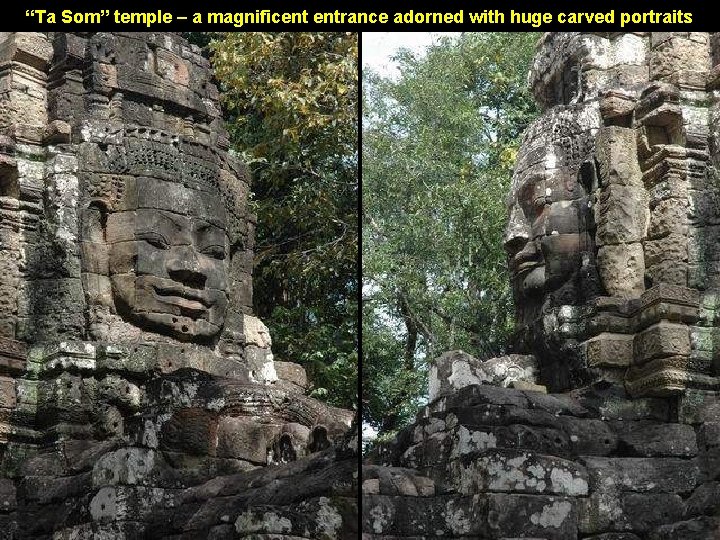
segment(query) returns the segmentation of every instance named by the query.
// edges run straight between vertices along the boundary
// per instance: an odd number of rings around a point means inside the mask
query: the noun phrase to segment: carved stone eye
[[[214,245],[213,246],[209,246],[203,249],[202,252],[203,254],[218,260],[224,260],[226,256],[224,246]]]
[[[139,239],[143,240],[152,246],[156,248],[162,250],[166,250],[170,248],[166,240],[161,236],[155,233],[144,233],[139,236]]]

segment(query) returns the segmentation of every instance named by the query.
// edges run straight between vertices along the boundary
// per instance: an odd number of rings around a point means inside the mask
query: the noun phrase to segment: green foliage
[[[355,406],[357,395],[358,241],[357,218],[358,177],[357,164],[358,119],[357,34],[322,32],[239,33],[216,35],[210,45],[232,141],[252,169],[254,202],[258,220],[256,234],[254,284],[254,310],[270,327],[276,359],[303,363],[315,385],[315,394],[338,406]]]
[[[363,386],[364,420],[384,430],[395,430],[407,421],[423,398],[425,360],[451,349],[462,349],[485,358],[502,352],[513,325],[511,295],[508,284],[502,238],[506,217],[505,201],[521,133],[537,111],[524,83],[538,34],[520,33],[466,33],[458,38],[441,40],[420,57],[408,51],[399,52],[400,78],[393,80],[366,73],[363,82]]]

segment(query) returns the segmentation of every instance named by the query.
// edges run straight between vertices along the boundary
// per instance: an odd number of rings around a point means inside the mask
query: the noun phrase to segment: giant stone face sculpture
[[[579,314],[578,308],[598,293],[598,278],[595,261],[595,227],[593,210],[595,179],[595,165],[592,159],[593,139],[587,122],[592,122],[592,116],[580,106],[550,111],[526,130],[513,177],[508,202],[509,219],[505,237],[505,243],[519,329],[517,340],[521,349],[536,352],[543,357],[545,381],[553,388],[569,387],[578,376],[572,349],[578,337],[576,321]]]
[[[720,353],[720,188],[717,169],[720,152],[720,33],[645,32],[641,33],[549,33],[541,37],[528,81],[543,112],[524,134],[512,182],[506,243],[517,312],[516,354],[482,360],[462,351],[446,352],[432,363],[429,375],[429,402],[390,443],[378,445],[364,471],[363,531],[373,538],[418,537],[431,533],[441,538],[648,539],[720,539]]]
[[[189,189],[170,182],[149,178],[137,179],[132,188],[123,196],[134,200],[136,208],[107,214],[104,234],[108,245],[108,266],[114,301],[119,312],[138,325],[156,329],[183,341],[206,340],[218,334],[223,325],[228,301],[227,295],[229,242],[226,231],[225,207],[220,203],[219,193],[214,197],[207,193]]]
[[[309,383],[302,366],[273,359],[268,328],[251,312],[254,217],[247,209],[250,175],[230,151],[208,60],[176,33],[0,33],[0,358],[0,528],[15,538],[228,538],[277,532],[273,524],[280,522],[289,537],[319,538],[325,523],[333,522],[333,534],[356,538],[353,449],[342,446],[353,415],[305,396]]]
[[[715,372],[700,350],[689,345],[703,342],[707,323],[698,318],[697,308],[711,297],[717,273],[714,250],[710,250],[718,211],[707,202],[715,199],[714,168],[706,163],[712,151],[712,120],[698,112],[691,96],[706,90],[700,76],[710,57],[706,35],[690,37],[628,34],[616,37],[567,33],[549,35],[543,45],[549,53],[537,56],[531,83],[544,112],[526,131],[513,177],[506,242],[518,320],[517,351],[536,354],[543,384],[556,391],[572,389],[600,379],[625,384],[634,395],[674,393],[688,387],[716,388]],[[617,53],[622,60],[596,71],[577,61],[593,57],[595,46],[606,51],[605,61]]]
[[[592,210],[587,186],[582,183],[582,159],[589,151],[576,141],[569,145],[564,145],[574,133],[582,135],[581,127],[567,114],[537,121],[527,130],[523,142],[523,150],[514,174],[509,202],[509,219],[505,240],[505,247],[508,254],[512,285],[515,293],[519,320],[524,324],[529,324],[542,313],[543,307],[573,303],[583,292],[582,270],[589,267],[594,250],[592,233],[594,228]]]

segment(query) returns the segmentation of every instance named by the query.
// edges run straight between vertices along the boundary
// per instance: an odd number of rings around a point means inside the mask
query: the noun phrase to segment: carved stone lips
[[[533,260],[531,261],[525,261],[518,264],[515,268],[516,272],[520,273],[529,271],[542,265],[538,260]]]
[[[525,254],[527,253],[522,253],[515,256],[510,262],[511,271],[512,269],[517,273],[523,273],[528,272],[540,266],[543,264],[542,260],[538,258],[537,253]]]
[[[203,314],[212,304],[206,292],[180,285],[154,285],[153,289],[156,297],[163,302],[177,306],[185,316],[196,318]]]

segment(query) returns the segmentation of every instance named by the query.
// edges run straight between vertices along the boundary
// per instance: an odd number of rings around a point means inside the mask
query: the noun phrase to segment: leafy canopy
[[[357,158],[358,122],[357,33],[245,32],[215,35],[210,45],[216,76],[219,82],[232,142],[252,169],[254,202],[257,215],[254,282],[254,309],[269,326],[273,337],[273,349],[277,359],[303,363],[315,385],[315,394],[339,406],[352,407],[357,399],[358,240],[357,213],[358,183]]]
[[[506,221],[505,201],[521,133],[537,112],[525,83],[537,33],[466,33],[455,39],[443,39],[421,55],[405,50],[397,55],[401,75],[396,79],[381,77],[369,71],[363,75],[363,380],[364,420],[389,433],[407,421],[425,395],[425,361],[447,350],[462,349],[485,358],[502,352],[513,325],[512,306],[501,235]]]

